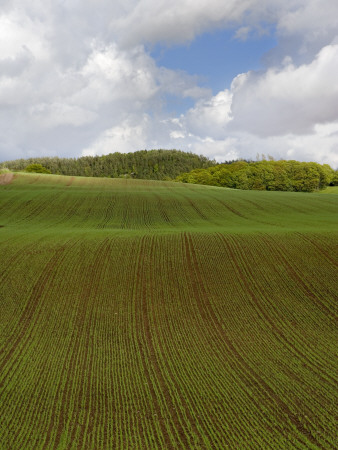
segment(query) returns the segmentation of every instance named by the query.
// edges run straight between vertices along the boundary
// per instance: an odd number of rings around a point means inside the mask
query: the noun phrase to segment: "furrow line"
[[[299,233],[299,232],[295,234],[298,236],[303,240],[309,242],[313,246],[324,256],[327,261],[335,267],[338,268],[338,261],[330,256],[329,252],[324,250],[321,246],[320,246],[312,239],[306,234],[304,233]]]
[[[278,325],[277,327],[278,322],[281,325],[280,317],[276,311],[273,320],[260,304],[260,303],[257,299],[256,305],[264,319],[270,324],[272,332],[279,341],[287,345],[290,350],[302,358],[302,360],[306,360],[310,365],[306,365],[307,368],[313,372],[313,368],[316,367],[317,369],[316,375],[320,378],[322,382],[327,383],[327,379],[323,378],[323,373],[324,367],[320,366],[303,352],[292,342],[287,337],[288,333],[284,333]],[[273,312],[275,311],[275,307],[269,300],[265,294],[256,283],[255,279],[252,275],[243,255],[242,249],[237,244],[233,238],[229,238],[232,242],[241,260],[241,265],[243,268],[244,274],[243,281],[248,276],[252,284],[260,293],[266,304],[270,306]],[[246,287],[252,299],[255,297],[247,282]],[[301,343],[300,347],[302,348],[305,342],[303,338],[297,335],[298,339],[300,339]],[[335,380],[331,378],[329,374],[324,374],[332,381],[335,385]],[[274,250],[266,239],[265,243],[269,246],[271,251]],[[295,337],[296,335],[293,329],[292,335]],[[224,239],[223,242],[227,242]]]
[[[191,236],[184,232],[184,243],[186,254],[188,269],[191,274],[191,279],[194,280],[192,284],[194,295],[196,299],[198,308],[205,324],[213,323],[213,328],[218,337],[220,344],[220,348],[225,345],[227,348],[228,354],[232,359],[233,363],[232,365],[237,375],[243,384],[247,394],[259,413],[263,416],[268,423],[271,423],[266,411],[262,406],[246,388],[248,385],[258,387],[261,393],[263,392],[255,374],[237,350],[228,336],[222,324],[216,314],[209,300],[209,294],[204,285],[200,272]],[[268,398],[271,402],[271,397],[267,391]],[[223,361],[229,363],[229,361],[225,360]],[[272,403],[275,404],[275,398]]]
[[[250,400],[255,406],[259,412],[269,423],[269,418],[264,410],[249,391],[245,388],[249,385],[258,385],[257,381],[248,370],[243,370],[243,363],[242,358],[232,343],[218,318],[215,313],[209,299],[209,294],[206,289],[203,282],[198,265],[194,248],[191,236],[186,233],[183,236],[187,263],[190,274],[193,281],[192,286],[197,305],[205,324],[213,323],[213,327],[208,326],[210,329],[214,329],[218,337],[220,349],[224,344],[227,348],[228,356],[232,358],[233,363],[231,364],[236,372],[236,376],[242,381],[247,394],[250,398]],[[223,361],[229,363],[228,359]]]
[[[182,404],[184,412],[186,416],[184,421],[188,421],[190,427],[199,441],[199,445],[200,445],[207,435],[206,431],[196,417],[193,417],[190,412],[192,408],[189,400],[185,401],[185,396],[181,395],[182,388],[177,382],[178,376],[174,375],[168,362],[168,358],[165,357],[166,353],[160,337],[159,327],[154,314],[154,307],[151,307],[147,316],[147,322],[149,325],[149,317],[153,315],[152,325],[154,332],[154,337],[150,331],[150,327],[148,327],[148,331],[152,347],[153,358],[156,358],[157,366],[163,364],[165,367],[165,372],[167,376],[168,385],[174,387],[173,391],[177,393],[175,400],[179,400],[177,404]],[[151,306],[155,304],[155,300],[153,291],[150,287],[149,292],[149,298]],[[151,256],[157,255],[161,252],[154,251],[154,239],[152,239],[152,245]],[[155,339],[158,346],[158,352],[155,351],[154,344]],[[155,267],[155,261],[153,261],[154,265],[150,262],[150,267]],[[210,445],[208,438],[206,442],[203,443],[206,445]],[[187,398],[189,398],[189,392],[186,392]],[[172,413],[174,411],[172,404],[171,406]],[[157,358],[160,359],[161,363],[158,362]],[[197,445],[196,441],[194,441],[194,445]],[[198,426],[194,425],[197,421]],[[157,353],[160,357],[158,358]]]
[[[338,318],[332,310],[325,304],[321,300],[310,288],[302,279],[298,274],[290,262],[286,259],[281,250],[280,246],[276,245],[277,252],[287,271],[294,280],[301,286],[303,291],[307,297],[312,299],[319,309],[325,312],[328,316],[332,318],[333,322],[337,322]]]
[[[147,380],[147,385],[150,391],[157,417],[161,418],[161,410],[153,379],[150,373],[149,362],[147,358],[145,350],[143,347],[144,343],[149,346],[149,337],[147,334],[147,330],[143,331],[138,321],[136,321],[137,327],[136,331],[139,350],[145,376]],[[144,305],[146,301],[146,292],[143,277],[144,277],[142,265],[144,260],[144,249],[146,237],[142,236],[139,246],[137,258],[135,280],[134,284],[135,288],[133,295],[136,302],[136,307],[140,314],[143,314]],[[168,444],[171,442],[170,435],[165,425],[161,419],[159,423],[162,436],[155,434],[156,444],[159,449],[162,445],[162,438]],[[142,336],[144,332],[145,336]]]
[[[148,367],[149,363],[154,372],[155,377],[157,380],[160,392],[164,399],[164,403],[174,424],[171,425],[173,434],[185,448],[189,448],[189,444],[181,418],[177,414],[175,407],[172,400],[171,394],[157,361],[156,352],[153,343],[152,333],[150,329],[147,295],[146,280],[144,271],[146,262],[145,263],[146,256],[144,252],[144,247],[147,246],[145,237],[143,237],[140,244],[139,263],[137,274],[139,288],[136,290],[139,291],[138,296],[140,304],[140,310],[142,314],[144,327],[143,331],[147,349],[149,353],[149,359],[147,364],[147,358],[141,343],[140,348],[145,370],[150,386],[153,384],[152,378]],[[162,423],[161,417],[162,413],[158,403],[158,399],[156,394],[153,390],[152,395],[155,401],[157,413],[159,417],[163,436],[165,437],[166,445],[173,445],[171,438],[167,430]]]
[[[222,336],[228,347],[236,358],[239,364],[245,371],[252,380],[260,385],[271,400],[275,403],[277,407],[281,409],[296,428],[303,438],[320,448],[322,448],[318,441],[310,434],[307,431],[296,415],[292,413],[292,412],[288,406],[275,392],[265,380],[256,372],[253,369],[238,351],[225,332],[214,311],[208,299],[207,291],[205,294],[205,298],[202,299],[208,308],[208,312],[219,332]],[[258,302],[248,284],[239,267],[232,249],[228,245],[228,250],[231,255],[239,273],[250,294],[258,305]],[[199,273],[195,254],[194,253],[191,237],[186,235],[186,239],[191,242],[189,246],[192,255],[189,263],[194,269],[196,273]],[[202,280],[200,280],[201,287],[203,285]]]
[[[327,384],[330,376],[324,372],[325,367],[319,367],[300,350],[285,336],[291,334],[289,329],[286,334],[276,325],[277,323],[282,324],[279,314],[275,314],[273,320],[269,315],[262,307],[260,310],[264,316],[265,319],[268,320],[271,325],[271,329],[277,340],[287,345],[292,352],[297,354],[301,359],[302,361],[307,360],[309,364],[302,363],[312,373],[316,373],[321,382]],[[274,306],[265,294],[257,284],[243,255],[242,249],[238,245],[233,238],[229,238],[233,243],[234,248],[236,248],[238,256],[240,260],[244,275],[247,276],[250,281],[260,294],[265,303],[271,306],[274,312]],[[302,339],[300,346],[302,349],[307,344]],[[313,371],[313,366],[317,367],[317,371]],[[324,433],[325,430],[318,424]],[[323,377],[327,375],[327,378]]]
[[[61,262],[64,258],[64,247],[55,253],[46,264],[40,276],[34,286],[30,297],[25,306],[15,330],[12,331],[12,335],[14,340],[11,344],[9,349],[0,364],[0,373],[4,372],[4,368],[11,359],[13,355],[29,328],[30,328],[30,331],[21,347],[18,354],[8,370],[10,370],[20,356],[34,329],[33,325],[38,321],[41,311],[41,306],[40,302],[48,284],[55,278],[56,273],[55,266]],[[34,322],[31,322],[35,314],[36,316]]]

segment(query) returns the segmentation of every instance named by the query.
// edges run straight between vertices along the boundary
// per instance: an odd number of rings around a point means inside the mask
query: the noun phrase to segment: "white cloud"
[[[241,157],[240,151],[237,149],[238,139],[234,137],[231,137],[217,140],[209,137],[205,138],[200,138],[194,137],[194,139],[190,145],[190,148],[194,148],[195,153],[205,155],[212,159],[214,159],[218,162],[230,161],[235,160]]]
[[[248,26],[246,26],[238,28],[236,32],[234,37],[239,40],[244,41],[248,39],[249,34],[251,30],[252,29]]]
[[[91,156],[99,154],[106,154],[118,151],[122,153],[126,153],[145,148],[146,144],[146,130],[149,119],[145,114],[137,125],[133,121],[128,119],[116,126],[104,131],[95,141],[82,151],[82,156]]]
[[[288,5],[289,2],[284,3],[286,7],[278,22],[278,28],[280,33],[287,36],[301,34],[307,43],[319,40],[322,45],[323,41],[331,41],[334,36],[336,36],[338,27],[338,2],[330,0],[305,0],[303,1],[297,1],[292,5]]]
[[[170,138],[174,139],[178,139],[182,138],[181,139],[185,138],[185,134],[181,131],[174,130],[170,132]]]
[[[226,126],[231,119],[231,114],[232,94],[227,90],[219,92],[216,96],[211,97],[209,100],[202,100],[197,102],[194,108],[190,109],[187,113],[185,117],[187,124],[187,126],[192,133],[204,137],[212,137],[216,139],[223,138],[227,135]]]
[[[158,88],[156,76],[156,67],[153,61],[144,51],[142,47],[138,47],[131,52],[120,51],[115,44],[108,46],[94,47],[84,66],[79,72],[79,74],[85,82],[84,87],[73,96],[76,101],[80,103],[90,104],[98,106],[102,104],[118,101],[131,101],[135,104],[146,101],[156,94]]]
[[[54,102],[56,103],[49,104],[41,103],[28,109],[31,120],[37,127],[46,128],[53,128],[62,125],[69,125],[77,127],[91,123],[96,119],[97,115],[92,111],[73,105]]]
[[[0,51],[1,59],[12,58],[24,51],[31,53],[35,59],[43,59],[48,58],[49,52],[49,46],[44,36],[46,32],[46,25],[38,21],[34,21],[26,14],[15,9],[12,9],[9,13],[0,15]]]
[[[239,2],[236,0],[227,0],[227,2],[220,0],[176,0],[169,2],[166,0],[140,0],[129,3],[130,7],[125,15],[118,19],[115,23],[119,31],[124,44],[133,45],[139,42],[157,42],[180,43],[192,40],[197,34],[216,27],[220,27],[224,22],[229,23],[239,20],[242,16],[256,0],[243,0]]]
[[[21,52],[17,53],[13,58],[13,56],[9,57],[4,57],[0,59],[0,74],[4,77],[14,78],[21,75],[26,70],[27,70],[33,61],[33,56],[27,48],[23,47]]]
[[[334,0],[269,0],[204,0],[173,0],[169,2],[165,0],[132,0],[127,2],[124,11],[111,21],[111,28],[117,29],[120,42],[124,45],[134,45],[140,43],[151,43],[164,42],[169,45],[191,41],[198,35],[204,32],[226,27],[234,29],[235,38],[246,40],[250,33],[265,34],[271,24],[275,25],[280,39],[285,39],[284,45],[296,53],[311,53],[318,52],[321,47],[332,40],[337,33],[338,25],[338,3]],[[297,46],[291,46],[290,37],[299,39]]]
[[[12,58],[4,53],[5,58],[0,59],[0,67],[5,69],[0,74],[0,134],[6,135],[6,140],[2,140],[0,155],[1,160],[32,154],[48,154],[53,150],[59,153],[62,148],[65,155],[78,154],[92,142],[96,142],[94,147],[103,153],[107,147],[103,130],[112,129],[121,137],[114,144],[116,148],[132,150],[143,145],[141,139],[137,145],[137,140],[140,136],[137,125],[132,134],[122,132],[127,126],[124,120],[131,116],[134,124],[148,110],[154,109],[160,111],[167,93],[181,97],[199,98],[210,91],[198,86],[196,77],[158,67],[141,45],[123,51],[114,42],[107,44],[96,39],[87,40],[86,57],[78,59],[75,53],[73,64],[66,64],[55,56],[54,49],[45,43],[45,37],[40,35],[41,28],[37,27],[34,37],[29,26],[27,35],[24,20],[20,31],[20,19],[15,24],[19,36],[9,35],[7,40],[13,51]],[[41,45],[32,45],[26,48],[24,42],[36,43],[41,41]],[[100,142],[104,146],[100,150]]]
[[[220,160],[241,157],[254,157],[256,153],[269,153],[276,157],[291,157],[308,160],[312,159],[338,166],[338,109],[338,2],[334,0],[223,0],[113,0],[97,0],[57,2],[53,0],[1,0],[0,12],[0,160],[42,154],[57,154],[64,156],[115,151],[131,151],[143,148],[179,148],[205,154]],[[200,86],[198,78],[183,72],[158,67],[145,46],[163,42],[169,45],[191,41],[201,33],[219,28],[231,28],[235,38],[244,40],[268,32],[270,26],[275,27],[278,45],[266,58],[267,70],[258,73],[250,72],[238,75],[233,82],[232,88],[213,95],[211,89]],[[196,103],[179,117],[172,117],[166,110],[167,95],[181,99],[192,98]]]
[[[330,45],[323,48],[310,64],[296,67],[291,64],[281,69],[270,69],[264,74],[249,73],[239,79],[242,81],[233,83],[233,98],[232,107],[233,121],[231,125],[234,129],[245,130],[257,135],[264,136],[290,134],[306,134],[312,132],[316,124],[331,122],[338,119],[338,45]]]

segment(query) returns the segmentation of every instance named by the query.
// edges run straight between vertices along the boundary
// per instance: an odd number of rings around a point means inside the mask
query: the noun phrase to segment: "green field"
[[[154,181],[66,177],[53,175],[18,174],[0,187],[0,449],[254,449],[334,449],[337,445],[336,423],[337,403],[337,287],[338,195],[233,190],[215,187]]]
[[[322,191],[322,193],[329,194],[338,194],[338,186],[330,186],[328,187]]]

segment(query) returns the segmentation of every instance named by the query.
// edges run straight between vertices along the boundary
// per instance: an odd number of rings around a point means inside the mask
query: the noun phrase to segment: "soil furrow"
[[[222,336],[228,347],[236,358],[238,362],[245,370],[247,374],[249,374],[277,406],[282,409],[291,422],[297,429],[302,436],[303,436],[313,444],[318,446],[319,448],[323,448],[320,444],[304,427],[296,415],[292,412],[288,406],[260,376],[257,372],[256,373],[234,346],[231,340],[230,340],[218,319],[208,299],[207,293],[204,289],[202,280],[200,280],[200,287],[204,295],[202,300],[208,310],[209,315],[211,316],[218,331]],[[197,275],[199,272],[190,235],[185,235],[187,241],[187,245],[190,250],[191,255],[189,263]],[[233,262],[237,265],[238,273],[242,273],[237,264],[236,258],[229,246],[228,248],[230,254],[232,253]],[[246,285],[248,287],[245,279],[243,276],[243,281]],[[257,302],[259,301],[253,296],[254,301]]]

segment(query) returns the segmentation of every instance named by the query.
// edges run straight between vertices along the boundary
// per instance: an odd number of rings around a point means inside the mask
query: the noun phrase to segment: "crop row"
[[[138,180],[107,180],[50,176],[27,175],[21,175],[10,185],[4,187],[6,195],[0,196],[0,208],[1,226],[11,225],[21,229],[33,228],[56,229],[60,232],[66,228],[76,230],[104,230],[165,232],[180,231],[213,231],[246,232],[316,231],[319,226],[327,230],[334,230],[336,226],[336,201],[332,197],[313,194],[298,195],[293,193],[245,192],[175,183],[153,182]]]
[[[6,263],[1,280],[2,309],[12,312],[1,317],[0,394],[0,447],[14,448],[282,448],[291,444],[296,448],[334,448],[333,410],[335,401],[334,322],[335,287],[332,262],[336,256],[325,251],[330,247],[330,237],[274,235],[238,236],[222,234],[182,234],[134,237],[97,236],[45,239],[42,244],[35,235],[24,245],[19,239],[6,247]],[[308,266],[299,264],[299,249],[308,260],[317,257],[318,269],[315,277]],[[16,294],[13,283],[20,285],[20,299]]]

